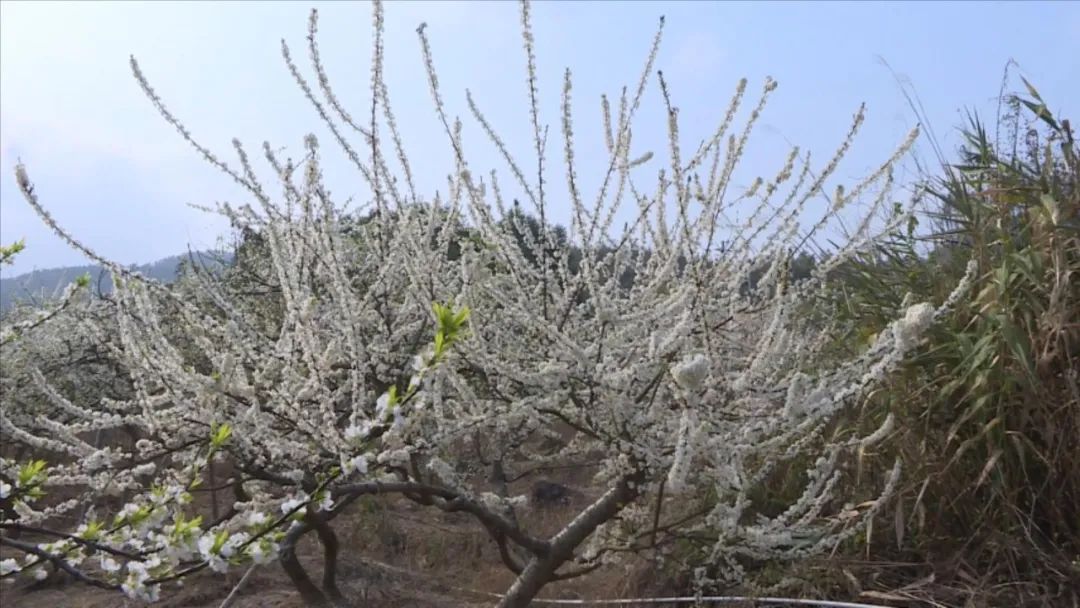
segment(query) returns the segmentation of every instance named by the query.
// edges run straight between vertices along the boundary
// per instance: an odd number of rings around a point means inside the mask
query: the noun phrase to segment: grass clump
[[[857,348],[894,318],[906,298],[941,300],[959,282],[969,259],[977,260],[979,272],[972,294],[940,324],[900,372],[847,425],[871,425],[891,411],[898,419],[893,439],[860,459],[860,474],[870,474],[878,463],[885,468],[898,453],[907,464],[907,484],[894,503],[887,522],[890,551],[930,571],[937,586],[949,586],[966,597],[1008,595],[1009,605],[1073,604],[1080,593],[1080,268],[1080,157],[1069,121],[1053,115],[1035,88],[1024,80],[1025,94],[1006,96],[993,137],[978,115],[968,117],[957,162],[944,165],[942,175],[924,180],[930,203],[922,219],[929,221],[929,235],[918,235],[914,228],[836,272],[829,310],[846,317],[853,332],[842,339],[839,348]]]

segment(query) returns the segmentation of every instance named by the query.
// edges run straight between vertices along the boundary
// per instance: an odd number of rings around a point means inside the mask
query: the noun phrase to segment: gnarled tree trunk
[[[624,476],[616,485],[583,511],[550,540],[550,550],[546,555],[533,557],[528,563],[499,604],[498,608],[526,608],[545,585],[552,581],[559,567],[572,558],[575,550],[579,546],[600,526],[611,519],[638,495],[635,482],[641,480]]]

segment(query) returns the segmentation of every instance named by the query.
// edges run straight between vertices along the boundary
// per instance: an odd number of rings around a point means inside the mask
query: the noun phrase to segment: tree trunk
[[[337,560],[339,545],[335,534],[326,521],[316,514],[309,514],[302,523],[296,523],[283,540],[279,555],[279,562],[300,594],[305,605],[311,608],[352,608],[350,604],[341,593],[336,584]],[[302,537],[314,528],[324,549],[324,561],[322,589],[316,586],[296,556],[296,545]]]
[[[555,559],[550,556],[546,558],[533,558],[515,581],[507,593],[499,603],[498,608],[526,608],[543,587],[550,581],[561,562],[557,563]]]
[[[300,594],[305,605],[311,608],[333,608],[330,600],[313,582],[299,561],[295,553],[296,544],[306,531],[299,528],[295,528],[286,535],[280,549],[279,561],[294,586]]]
[[[639,475],[621,478],[616,485],[583,511],[551,539],[551,551],[545,556],[532,558],[498,605],[498,608],[526,608],[544,586],[551,581],[559,567],[572,558],[575,550],[601,525],[611,519],[638,495],[636,482],[640,482]]]
[[[310,515],[311,522],[319,538],[324,550],[324,557],[322,589],[326,596],[339,605],[345,605],[347,602],[337,586],[336,578],[338,561],[339,543],[336,535],[330,525],[319,514]]]

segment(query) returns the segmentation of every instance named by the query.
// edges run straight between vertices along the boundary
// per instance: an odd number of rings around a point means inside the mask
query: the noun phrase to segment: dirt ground
[[[359,502],[333,523],[341,543],[339,583],[345,596],[355,599],[356,607],[381,608],[429,607],[438,608],[491,606],[495,600],[488,594],[506,590],[514,577],[499,561],[495,545],[471,516],[423,508],[401,498],[382,497]],[[118,608],[144,605],[120,594],[83,585],[60,573],[42,582],[0,586],[1,608]],[[648,580],[647,563],[635,571],[599,571],[584,577],[547,586],[542,594],[547,598],[582,599],[626,597],[658,586]],[[182,586],[163,587],[159,606],[170,608],[218,608],[245,573],[247,567],[235,567],[226,574],[200,573],[185,580]],[[279,565],[274,563],[255,569],[233,601],[232,608],[301,608],[303,604]],[[530,507],[524,515],[531,525],[552,533],[589,500],[586,495],[577,495],[566,504]],[[321,576],[321,549],[313,535],[302,541],[298,554],[315,581]]]

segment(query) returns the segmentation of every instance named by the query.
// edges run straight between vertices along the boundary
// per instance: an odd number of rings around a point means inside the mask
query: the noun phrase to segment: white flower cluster
[[[706,356],[699,354],[683,361],[672,369],[672,374],[677,384],[686,391],[696,391],[701,389],[709,373],[710,362]]]
[[[897,350],[904,354],[914,348],[934,319],[935,309],[931,304],[923,302],[909,307],[902,318],[897,322],[894,331]]]
[[[460,123],[447,118],[426,34],[420,40],[436,111],[444,125],[455,169],[432,202],[419,198],[382,77],[382,7],[375,5],[374,102],[384,113],[361,128],[336,100],[318,57],[315,14],[310,23],[309,49],[322,101],[283,47],[289,69],[369,189],[373,212],[363,218],[333,199],[323,182],[320,146],[314,135],[304,139],[305,157],[298,168],[265,143],[262,154],[280,182],[280,196],[261,183],[241,142],[233,142],[239,164],[234,167],[194,141],[152,89],[134,59],[135,77],[164,118],[209,162],[244,189],[252,204],[216,207],[243,236],[234,265],[217,272],[188,272],[173,286],[158,285],[99,255],[59,226],[42,205],[21,165],[16,174],[24,195],[50,228],[112,273],[116,288],[107,315],[86,315],[87,334],[105,339],[106,359],[120,371],[116,391],[88,403],[62,387],[53,373],[26,371],[37,399],[61,416],[0,412],[1,434],[59,462],[48,469],[4,467],[0,499],[12,524],[56,521],[56,516],[119,494],[125,502],[110,524],[88,518],[79,536],[111,550],[99,553],[99,570],[132,597],[153,600],[162,581],[194,569],[228,570],[234,563],[267,563],[298,536],[331,520],[362,493],[398,491],[423,504],[464,510],[478,517],[523,577],[545,568],[517,568],[514,551],[584,563],[639,547],[641,528],[707,532],[718,538],[713,556],[735,577],[740,559],[802,556],[854,533],[874,508],[851,517],[831,511],[839,451],[852,446],[828,439],[822,432],[840,410],[875,386],[921,339],[940,311],[952,306],[971,280],[959,287],[942,306],[913,302],[868,350],[850,360],[836,360],[825,349],[832,326],[813,326],[798,314],[830,271],[903,222],[903,217],[875,227],[871,219],[891,201],[892,167],[914,142],[910,136],[878,171],[838,195],[821,217],[809,217],[809,203],[834,176],[863,121],[861,109],[836,155],[815,169],[794,149],[773,177],[755,179],[749,191],[738,191],[741,156],[775,82],[768,79],[742,130],[732,130],[747,84],[742,82],[720,124],[688,159],[682,156],[681,126],[664,82],[671,163],[652,171],[653,153],[633,147],[633,128],[661,41],[659,31],[637,86],[624,89],[615,118],[603,99],[606,170],[595,193],[585,193],[576,173],[569,71],[563,83],[562,124],[570,225],[557,230],[552,223],[528,4],[522,12],[537,160],[534,179],[518,164],[470,95],[470,111],[505,159],[522,205],[507,205],[496,173],[480,181],[467,158]],[[536,465],[596,468],[597,497],[549,541],[530,536],[511,515],[524,501],[477,489],[481,483],[465,472],[481,467]],[[794,283],[789,269],[807,222],[816,230],[835,225],[853,200],[864,200],[867,215],[807,280]],[[756,513],[750,498],[778,467],[809,462],[804,491],[776,518]],[[237,495],[225,514],[194,513],[192,491]],[[84,489],[80,499],[38,508],[41,489],[66,484]],[[686,496],[710,494],[713,510],[691,518]],[[67,562],[85,555],[85,543],[50,547]],[[1,562],[2,577],[43,565],[36,556],[28,564]],[[872,446],[892,433],[892,417],[876,433],[853,443]],[[47,323],[28,329],[58,341]],[[732,226],[729,212],[736,205],[745,219]],[[530,598],[509,595],[505,605],[525,605]],[[228,464],[230,479],[218,479],[219,464]],[[899,463],[883,492],[895,487]]]

